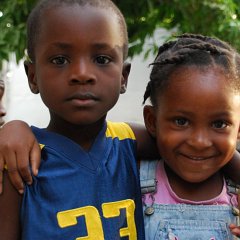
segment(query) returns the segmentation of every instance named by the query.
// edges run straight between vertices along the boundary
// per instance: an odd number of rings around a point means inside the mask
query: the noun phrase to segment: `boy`
[[[43,101],[49,109],[50,115],[50,122],[46,129],[31,128],[37,139],[42,145],[42,163],[38,176],[34,178],[33,186],[26,187],[22,198],[10,183],[6,174],[4,181],[5,190],[0,197],[0,232],[3,239],[71,239],[144,239],[144,231],[142,213],[141,198],[136,160],[136,147],[140,147],[141,139],[147,139],[138,128],[132,127],[124,123],[120,124],[106,122],[106,114],[116,103],[120,93],[125,93],[130,66],[124,62],[127,56],[127,32],[124,18],[116,6],[109,0],[64,1],[60,0],[43,0],[34,8],[28,19],[28,53],[31,61],[25,65],[31,91],[36,94],[40,93]],[[8,165],[8,171],[13,172],[12,166]],[[140,143],[136,146],[136,137]]]

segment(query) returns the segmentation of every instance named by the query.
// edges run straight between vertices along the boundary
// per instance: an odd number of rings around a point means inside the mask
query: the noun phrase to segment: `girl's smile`
[[[201,68],[192,66],[181,67],[170,75],[168,85],[163,92],[158,95],[156,107],[152,111],[155,133],[159,150],[162,157],[170,168],[185,181],[194,182],[200,182],[205,180],[214,174],[230,160],[236,148],[236,141],[238,136],[240,120],[239,118],[240,112],[240,99],[239,94],[226,84],[228,80],[221,68],[205,67]]]

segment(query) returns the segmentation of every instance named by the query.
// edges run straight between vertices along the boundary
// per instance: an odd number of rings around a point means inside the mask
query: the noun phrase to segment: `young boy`
[[[21,197],[10,183],[6,174],[4,174],[4,191],[0,198],[0,226],[1,238],[10,240],[19,239],[100,239],[144,239],[144,231],[136,152],[136,137],[140,144],[143,138],[146,142],[146,137],[139,130],[124,123],[114,123],[106,122],[106,116],[108,112],[116,103],[120,94],[125,92],[130,66],[124,62],[127,56],[128,43],[126,25],[123,17],[118,8],[110,0],[67,0],[41,0],[30,14],[28,21],[28,51],[30,62],[26,64],[26,70],[31,91],[36,94],[40,93],[42,100],[49,109],[50,115],[50,122],[46,129],[31,128],[37,139],[42,145],[42,160],[40,170],[32,185],[25,187],[24,193]],[[12,166],[8,165],[8,171],[13,172]]]

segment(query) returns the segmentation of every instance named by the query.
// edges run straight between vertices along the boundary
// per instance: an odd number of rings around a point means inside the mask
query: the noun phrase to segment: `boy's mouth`
[[[95,100],[95,101],[99,99],[92,93],[88,92],[84,93],[78,93],[74,94],[66,100],[84,100],[82,101],[87,100]]]
[[[96,101],[100,100],[92,93],[88,92],[84,93],[78,93],[74,94],[66,100],[72,102],[77,105],[80,106],[86,106],[93,105]]]

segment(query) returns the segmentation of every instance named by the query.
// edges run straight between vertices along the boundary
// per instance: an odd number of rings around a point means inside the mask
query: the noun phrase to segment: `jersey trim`
[[[106,137],[119,138],[119,140],[129,139],[136,140],[135,136],[130,126],[127,124],[123,122],[111,122],[109,121],[107,122]]]

